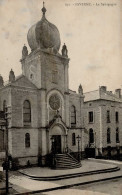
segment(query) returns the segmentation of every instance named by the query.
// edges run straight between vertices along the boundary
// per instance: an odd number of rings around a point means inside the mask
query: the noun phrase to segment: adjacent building
[[[105,86],[100,86],[98,90],[92,91],[84,94],[85,97],[84,102],[84,124],[89,133],[86,137],[87,141],[86,140],[86,145],[85,147],[88,152],[89,155],[93,156],[95,155],[100,157],[101,156],[108,157],[120,155],[121,151],[122,141],[122,106],[121,91],[120,89],[116,89],[114,95],[111,91],[107,91],[107,87]]]

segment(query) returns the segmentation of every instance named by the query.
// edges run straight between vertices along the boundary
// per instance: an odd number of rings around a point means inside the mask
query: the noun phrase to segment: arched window
[[[3,110],[5,113],[5,111],[7,104],[5,99],[3,102]]]
[[[75,106],[71,106],[71,126],[76,125],[76,110]]]
[[[72,133],[72,144],[73,146],[76,145],[76,138],[75,133]]]
[[[94,136],[93,129],[90,129],[89,132],[89,143],[94,143]]]
[[[107,143],[110,143],[111,141],[111,135],[110,128],[108,128],[107,131]]]
[[[29,101],[27,100],[25,100],[23,106],[23,122],[26,123],[30,123],[31,121],[31,105]]]
[[[119,128],[116,128],[116,143],[119,143]]]
[[[30,147],[30,135],[31,134],[27,133],[25,135],[25,146],[26,148]]]

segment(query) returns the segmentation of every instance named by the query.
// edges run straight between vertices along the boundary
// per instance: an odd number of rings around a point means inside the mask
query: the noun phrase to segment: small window
[[[25,100],[23,106],[23,122],[26,123],[30,123],[31,121],[31,105],[29,101],[27,100]]]
[[[72,144],[73,146],[76,145],[76,138],[75,133],[72,133]]]
[[[89,132],[89,143],[91,143],[89,144],[94,143],[94,136],[93,129],[90,129]]]
[[[110,112],[111,111],[107,110],[107,123],[110,123]]]
[[[107,131],[107,143],[111,143],[111,135],[110,128],[108,128]]]
[[[76,110],[75,106],[71,106],[71,126],[77,125],[76,124]]]
[[[58,71],[52,71],[52,82],[56,84],[58,83]]]
[[[119,128],[117,128],[116,131],[116,143],[119,143]]]
[[[93,121],[93,111],[89,112],[89,123],[92,123]]]
[[[115,117],[116,123],[119,122],[119,113],[117,112],[115,112]]]
[[[30,147],[30,135],[31,134],[27,133],[25,135],[25,147],[28,148]]]
[[[34,76],[33,74],[30,74],[30,79],[33,80]]]

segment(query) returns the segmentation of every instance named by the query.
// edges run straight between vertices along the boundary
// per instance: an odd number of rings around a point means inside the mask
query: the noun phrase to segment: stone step
[[[57,154],[55,155],[56,161],[56,167],[55,165],[54,169],[72,169],[81,167],[81,163],[80,163],[74,158],[72,156],[68,154]]]
[[[78,162],[74,159],[72,159],[68,157],[67,158],[63,158],[64,161],[71,162],[71,161],[74,162]],[[62,158],[57,157],[59,158],[56,157],[57,160],[62,162]]]

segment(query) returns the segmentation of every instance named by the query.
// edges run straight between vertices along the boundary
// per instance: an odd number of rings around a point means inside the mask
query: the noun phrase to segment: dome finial
[[[43,9],[42,7],[43,16],[45,16],[46,11],[45,4],[44,6],[45,2],[43,2]]]

